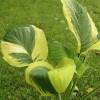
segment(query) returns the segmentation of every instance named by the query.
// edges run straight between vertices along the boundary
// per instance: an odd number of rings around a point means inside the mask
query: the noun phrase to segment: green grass
[[[5,31],[10,29],[14,27],[21,26],[26,26],[32,24],[33,24],[43,29],[45,33],[47,38],[52,38],[56,39],[60,41],[65,41],[64,33],[66,32],[66,25],[64,21],[63,12],[62,12],[60,0],[0,0],[0,37],[1,39],[5,32]],[[32,87],[26,84],[24,77],[24,73],[25,67],[24,69],[22,68],[20,69],[12,67],[9,65],[0,57],[0,100],[40,100],[38,99],[42,100]],[[91,88],[95,88],[99,83],[100,85],[100,55],[96,55],[99,57],[95,57],[95,55],[91,56],[91,63],[89,60],[88,64],[89,63],[91,67],[83,77],[79,80],[78,85],[80,90],[83,91],[81,94],[85,94],[87,93],[86,90],[91,87]],[[94,21],[95,22],[99,32],[100,32],[100,0],[80,0],[82,4],[86,6],[88,10]],[[100,89],[95,95],[88,99],[91,100],[100,100]],[[58,35],[61,34],[62,34],[62,36]]]

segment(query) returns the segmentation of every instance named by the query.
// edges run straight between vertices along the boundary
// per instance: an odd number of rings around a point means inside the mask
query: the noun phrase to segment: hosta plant
[[[3,56],[4,60],[8,62],[11,65],[17,67],[27,67],[25,71],[25,76],[26,82],[32,86],[35,89],[43,96],[50,96],[59,94],[58,96],[60,100],[61,98],[60,94],[63,94],[66,90],[66,100],[70,100],[74,93],[74,88],[75,90],[77,80],[78,80],[89,67],[86,62],[90,56],[90,52],[95,52],[100,51],[100,40],[98,39],[98,35],[99,35],[95,25],[92,19],[86,9],[80,5],[77,1],[73,0],[61,0],[63,10],[66,22],[67,22],[68,31],[66,31],[66,34],[71,34],[75,40],[75,44],[72,45],[74,46],[64,45],[57,40],[49,39],[47,40],[45,35],[43,31],[35,26],[31,25],[26,27],[19,27],[7,32],[1,41],[1,49]],[[91,95],[89,94],[85,96],[81,98],[84,99]],[[59,34],[60,37],[63,34]],[[70,41],[65,40],[68,42]]]

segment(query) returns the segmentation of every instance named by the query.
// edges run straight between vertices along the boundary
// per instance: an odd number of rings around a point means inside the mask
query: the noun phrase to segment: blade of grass
[[[81,100],[86,100],[91,96],[95,94],[98,89],[100,89],[100,85],[97,87],[92,91],[86,95],[81,98]]]

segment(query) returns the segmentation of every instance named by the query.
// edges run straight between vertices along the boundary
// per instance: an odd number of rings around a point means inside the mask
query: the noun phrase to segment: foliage
[[[1,42],[1,48],[4,60],[8,62],[10,65],[18,67],[23,67],[28,66],[25,73],[26,81],[38,90],[41,94],[42,95],[49,95],[61,93],[65,92],[65,91],[68,87],[71,81],[74,81],[73,76],[77,76],[79,79],[86,70],[88,68],[85,62],[87,61],[87,57],[89,57],[89,52],[94,51],[96,52],[100,50],[100,40],[96,37],[98,37],[98,33],[96,28],[90,16],[86,10],[76,1],[72,0],[61,0],[63,7],[64,14],[68,24],[69,28],[69,32],[66,32],[66,34],[72,34],[76,41],[77,46],[75,45],[74,44],[74,48],[70,48],[70,46],[64,45],[61,43],[55,40],[48,40],[48,44],[46,38],[43,31],[34,26],[23,27],[19,27],[11,31],[6,33]],[[70,88],[74,89],[75,83],[74,85],[70,87]],[[68,42],[70,41],[65,40]],[[73,92],[73,90],[70,91]]]

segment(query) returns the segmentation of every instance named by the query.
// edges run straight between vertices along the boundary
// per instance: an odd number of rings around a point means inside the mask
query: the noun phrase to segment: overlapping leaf
[[[53,67],[51,65],[46,62],[42,61],[37,61],[39,62],[35,62],[29,65],[29,66],[26,70],[25,74],[26,82],[31,85],[43,95],[48,95],[57,93],[50,82],[48,75],[48,71],[53,69]]]
[[[46,39],[43,31],[40,29],[32,25],[28,27],[22,27],[16,28],[11,31],[6,33],[2,41],[1,42],[1,48],[3,56],[3,57],[9,64],[13,66],[20,67],[26,66],[31,63],[35,61],[41,60],[45,60],[47,58],[48,52],[48,48]]]
[[[52,64],[54,65],[50,65],[49,63],[42,61],[33,63],[30,65],[29,66],[26,71],[26,81],[34,87],[43,95],[49,95],[53,94],[62,93],[65,91],[73,77],[74,74],[76,70],[76,66],[73,60],[69,58],[65,52],[64,48],[63,47],[60,42],[54,41],[49,41],[49,50],[48,61]]]
[[[73,60],[66,57],[64,58],[63,58],[59,64],[58,64],[56,68],[58,68],[53,70],[52,70],[48,72],[49,78],[53,86],[58,93],[62,93],[65,92],[65,91],[69,85],[72,79],[74,74],[76,71],[76,66]]]
[[[67,55],[64,49],[64,48],[60,42],[56,41],[49,41],[48,44],[48,51],[49,49],[48,56],[48,61],[54,65],[56,65],[65,57],[67,57]]]
[[[37,62],[33,63],[30,65],[29,66],[26,70],[25,77],[26,75],[26,81],[35,88],[42,94],[40,95],[49,95],[53,94],[62,93],[66,90],[68,86],[71,81],[76,70],[76,67],[73,60],[72,59],[64,58],[63,60],[62,58],[61,64],[57,65],[60,67],[56,67],[56,68],[50,65],[49,63],[42,61]]]
[[[91,46],[88,50],[91,51],[89,50],[93,51],[91,50],[100,51],[100,41],[99,39],[96,43]]]
[[[97,56],[97,54],[100,54],[100,40],[99,40],[89,48],[88,47],[87,51],[84,52],[80,55],[85,57],[85,62],[89,62],[88,61],[92,56],[92,54],[93,56],[95,52],[96,55],[94,56]]]

